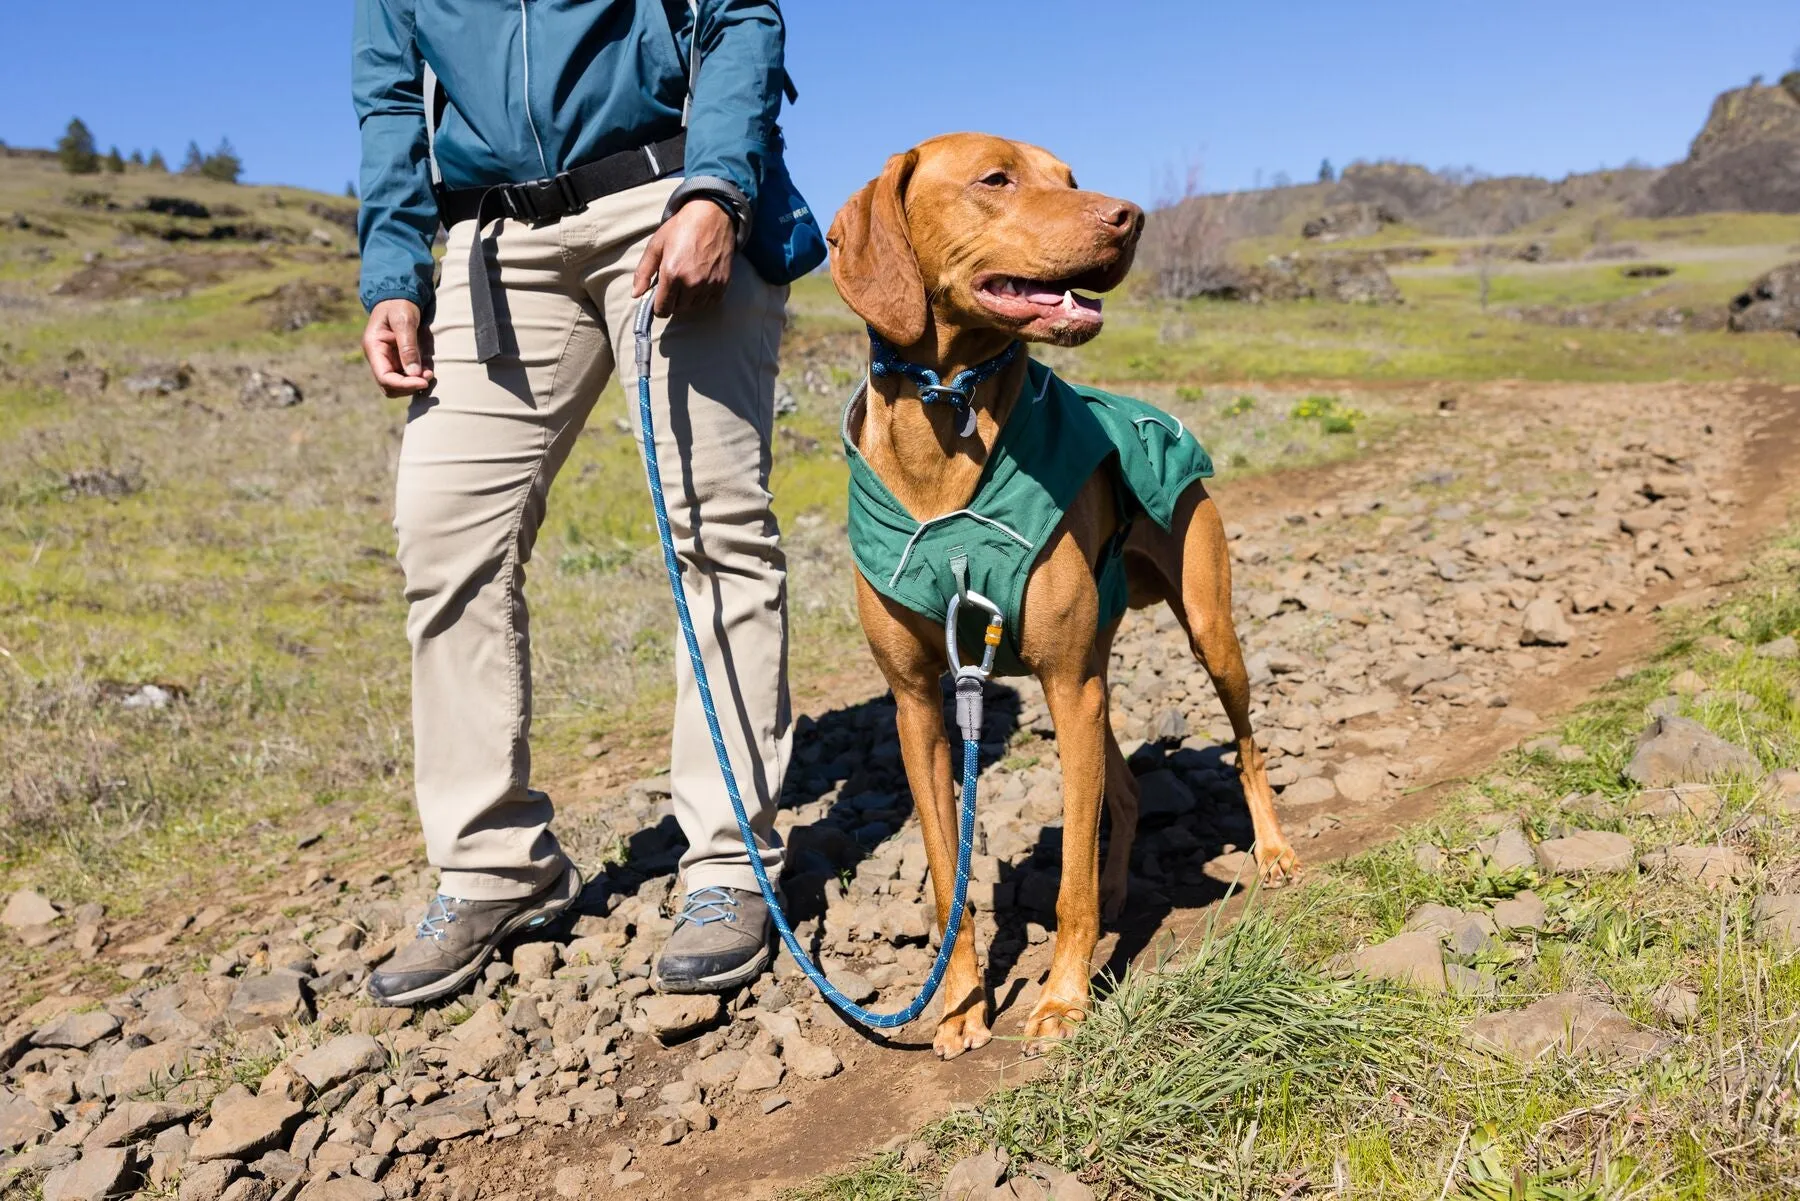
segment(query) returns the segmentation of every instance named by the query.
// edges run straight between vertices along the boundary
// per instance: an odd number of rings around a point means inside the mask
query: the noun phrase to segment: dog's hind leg
[[[1253,823],[1256,861],[1263,883],[1276,884],[1297,875],[1301,862],[1280,828],[1261,750],[1254,737],[1249,718],[1250,698],[1248,676],[1231,614],[1231,574],[1228,545],[1216,507],[1201,485],[1193,484],[1180,500],[1175,528],[1183,531],[1179,615],[1186,629],[1193,652],[1210,677],[1230,721],[1236,743],[1238,773]]]

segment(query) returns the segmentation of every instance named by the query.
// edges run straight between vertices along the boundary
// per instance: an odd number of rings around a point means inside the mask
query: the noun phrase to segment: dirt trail
[[[1719,502],[1693,540],[1693,571],[1677,579],[1657,568],[1590,614],[1570,615],[1572,646],[1526,649],[1503,622],[1510,649],[1470,653],[1528,659],[1486,685],[1505,692],[1505,707],[1472,704],[1452,686],[1424,705],[1425,726],[1408,723],[1403,743],[1410,771],[1390,777],[1377,800],[1282,807],[1284,818],[1311,863],[1352,855],[1426,815],[1449,789],[1583,699],[1655,645],[1658,606],[1704,603],[1716,586],[1734,579],[1748,549],[1784,521],[1800,475],[1800,389],[1758,386],[1682,387],[1549,387],[1499,384],[1461,391],[1455,410],[1362,460],[1215,488],[1227,520],[1241,527],[1238,604],[1269,608],[1266,570],[1244,562],[1246,541],[1311,526],[1334,535],[1345,522],[1369,525],[1372,514],[1346,516],[1370,492],[1400,500],[1425,475],[1473,462],[1498,469],[1483,482],[1486,504],[1441,518],[1447,527],[1492,525],[1520,498],[1575,495],[1594,486],[1592,451],[1609,444],[1631,461],[1614,469],[1646,480],[1650,467],[1691,472]],[[525,1186],[537,1164],[604,1164],[624,1141],[635,1148],[629,1171],[646,1176],[632,1188],[649,1196],[724,1195],[765,1197],[879,1148],[955,1106],[1027,1077],[1035,1065],[1020,1058],[1016,1036],[1048,961],[1049,943],[1027,946],[993,983],[999,1038],[989,1048],[944,1065],[929,1056],[929,1025],[919,1022],[892,1045],[872,1040],[813,1007],[817,1025],[830,1028],[847,1070],[835,1080],[783,1089],[792,1102],[774,1114],[722,1118],[719,1129],[669,1147],[650,1146],[627,1127],[611,1138],[576,1129],[512,1145],[469,1146],[451,1161],[488,1190],[507,1180]],[[1101,945],[1100,958],[1110,969],[1194,932],[1220,889],[1215,881],[1162,882],[1166,897],[1133,906]],[[1335,760],[1347,750],[1393,754],[1389,715],[1375,712],[1345,722]],[[1164,628],[1162,638],[1121,639],[1121,665],[1159,645],[1181,674],[1191,673],[1185,653]],[[1645,451],[1668,437],[1693,438],[1691,455],[1671,461]],[[1251,617],[1241,627],[1252,654],[1269,647],[1267,624]],[[1327,562],[1346,547],[1327,536],[1316,561]],[[979,926],[985,960],[992,963],[993,924]],[[1533,525],[1527,517],[1519,554],[1534,556]],[[984,779],[984,800],[1004,771],[991,767]],[[1277,677],[1306,676],[1323,659]],[[1483,459],[1483,449],[1497,442],[1506,454]],[[1135,732],[1128,717],[1114,720],[1125,737]],[[680,1071],[680,1056],[665,1052],[668,1070]],[[1380,518],[1374,517],[1373,544],[1382,546]],[[1114,686],[1115,705],[1136,695]],[[906,994],[904,987],[883,996],[890,1004]],[[1348,548],[1368,554],[1369,538]]]
[[[375,1076],[353,1076],[308,1103],[330,1116],[243,1168],[288,1201],[305,1181],[344,1176],[344,1201],[579,1195],[765,1197],[884,1145],[955,1106],[1030,1074],[1015,1038],[1049,959],[1061,818],[1055,750],[1040,690],[1012,680],[990,702],[976,876],[977,938],[998,1010],[996,1042],[947,1065],[931,1056],[929,1018],[883,1042],[844,1025],[785,964],[697,1037],[658,1044],[644,976],[669,923],[663,908],[679,846],[661,784],[611,762],[588,772],[558,817],[566,846],[589,862],[619,838],[628,851],[592,892],[567,941],[523,945],[481,985],[477,1000],[496,999],[458,1027],[441,1011],[377,1020],[356,995],[363,974],[405,928],[425,878],[391,866],[415,860],[410,831],[384,832],[337,861],[304,847],[289,866],[308,880],[232,916],[193,896],[199,915],[121,924],[96,963],[161,967],[147,982],[111,998],[73,966],[41,983],[62,987],[0,1032],[0,1107],[55,1102],[64,1133],[109,1111],[126,1055],[270,1055],[269,1028],[284,1012],[260,982],[295,975],[287,1017],[316,1012],[320,1029],[379,1033],[392,1064]],[[1800,479],[1800,389],[1749,385],[1494,385],[1420,388],[1400,399],[1426,416],[1355,461],[1216,486],[1233,537],[1238,624],[1255,673],[1256,717],[1289,834],[1314,864],[1354,852],[1427,815],[1446,791],[1637,660],[1654,644],[1656,606],[1700,603],[1737,576],[1749,547],[1783,522]],[[927,964],[922,849],[899,766],[891,708],[871,674],[812,682],[781,819],[792,852],[787,887],[797,923],[831,965],[890,1009],[911,995]],[[1191,932],[1222,896],[1249,840],[1248,819],[1220,745],[1224,718],[1169,617],[1132,615],[1114,648],[1113,721],[1145,788],[1145,832],[1134,853],[1131,903],[1095,964],[1113,972]],[[26,1050],[32,1031],[68,1008],[102,1001],[122,1024],[85,1048]],[[196,944],[224,948],[205,974],[192,969]],[[290,1088],[278,1069],[262,1091]]]

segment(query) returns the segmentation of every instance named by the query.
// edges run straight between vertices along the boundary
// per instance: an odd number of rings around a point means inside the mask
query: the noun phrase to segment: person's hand
[[[648,292],[653,276],[658,281],[653,309],[659,318],[716,304],[723,296],[730,277],[736,236],[731,217],[717,204],[700,196],[684,204],[652,237],[638,266],[633,285],[634,300]]]
[[[428,391],[434,381],[431,360],[430,331],[422,327],[420,307],[408,299],[390,299],[378,303],[371,311],[362,340],[362,349],[375,380],[389,398],[399,398]]]

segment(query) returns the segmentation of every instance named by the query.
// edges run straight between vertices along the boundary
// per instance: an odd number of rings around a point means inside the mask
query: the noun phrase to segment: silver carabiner
[[[961,660],[957,624],[961,604],[966,601],[983,610],[990,616],[984,636],[984,649],[979,670],[984,678],[990,673],[1001,639],[1004,622],[1002,612],[998,605],[981,594],[971,589],[951,596],[945,618],[946,642],[949,663],[953,674],[959,676],[966,670]]]
[[[954,682],[957,726],[965,743],[979,743],[983,722],[984,684],[990,674],[1003,631],[1004,621],[1000,608],[992,601],[970,589],[951,596],[946,615],[946,647]],[[964,599],[987,612],[989,619],[984,634],[983,656],[980,666],[966,666],[961,662],[957,623],[961,604]]]

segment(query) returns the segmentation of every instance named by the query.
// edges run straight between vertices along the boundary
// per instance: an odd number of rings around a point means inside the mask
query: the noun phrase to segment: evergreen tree
[[[1336,177],[1336,172],[1330,160],[1327,158],[1322,160],[1318,174],[1318,182],[1327,183],[1335,181]]]
[[[128,161],[131,166],[142,168],[145,164],[145,160],[141,149],[134,148]]]
[[[344,197],[354,200],[359,198],[357,188],[355,183],[352,181],[346,183],[344,190]]]
[[[122,174],[125,170],[126,164],[118,148],[114,146],[109,149],[104,159],[104,165],[106,172],[114,174]]]
[[[92,133],[82,120],[77,117],[71,120],[64,135],[57,144],[57,151],[64,170],[72,174],[91,174],[100,171],[100,159]]]
[[[168,167],[166,162],[159,149],[153,148],[146,165],[148,170],[161,173],[167,173]]]
[[[222,182],[237,184],[242,171],[242,163],[228,139],[222,138],[218,147],[210,154],[205,157],[200,168],[200,173],[209,178]]]
[[[185,175],[197,175],[202,172],[205,162],[205,158],[196,142],[190,141],[185,156],[181,173]]]

